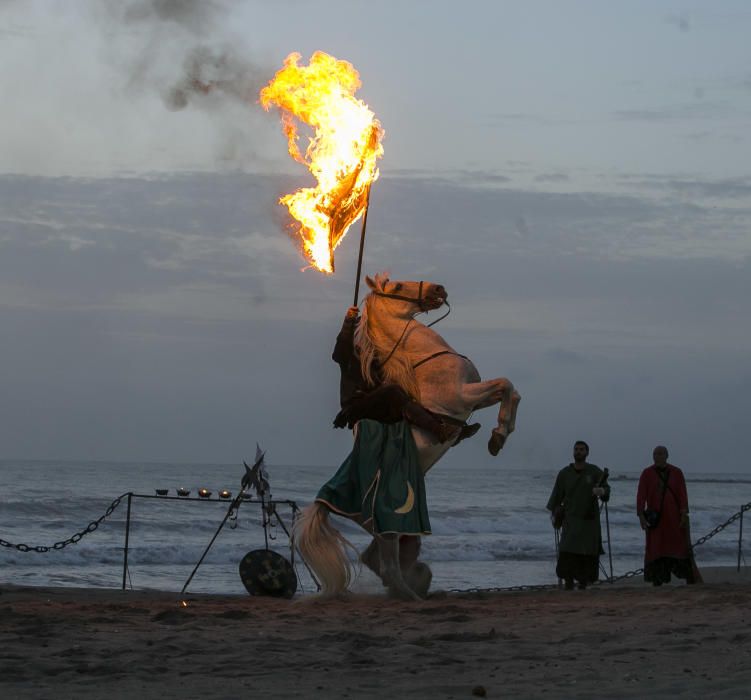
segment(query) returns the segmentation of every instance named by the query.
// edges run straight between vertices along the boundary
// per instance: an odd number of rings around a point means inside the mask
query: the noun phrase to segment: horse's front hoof
[[[497,456],[500,451],[503,447],[507,436],[504,435],[495,431],[493,431],[489,440],[488,445],[488,449],[489,453],[493,456]]]

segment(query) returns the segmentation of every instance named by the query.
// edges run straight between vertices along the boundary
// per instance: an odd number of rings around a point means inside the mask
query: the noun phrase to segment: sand
[[[255,597],[188,595],[182,608],[178,594],[98,589],[0,587],[0,698],[293,698],[547,698],[692,697],[747,698],[751,682],[751,587],[746,579],[730,577],[731,582],[655,589],[645,586],[602,586],[588,590],[479,594],[437,594],[421,604],[392,601],[381,595],[357,595],[346,601],[301,602]]]

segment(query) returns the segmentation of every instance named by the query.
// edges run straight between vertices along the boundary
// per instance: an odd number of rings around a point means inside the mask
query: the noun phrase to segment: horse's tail
[[[334,527],[329,518],[329,510],[323,503],[316,502],[303,509],[295,521],[293,528],[293,541],[305,561],[318,579],[321,587],[320,594],[325,597],[333,597],[343,594],[347,589],[352,579],[353,568],[347,553],[348,548],[354,550],[353,545]]]

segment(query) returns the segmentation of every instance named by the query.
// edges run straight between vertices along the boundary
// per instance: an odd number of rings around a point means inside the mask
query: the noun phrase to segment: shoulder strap
[[[659,512],[660,514],[664,506],[664,502],[666,493],[669,488],[668,482],[669,480],[669,472],[666,468],[665,476],[664,479],[657,469],[657,474],[663,488],[660,504]],[[676,496],[672,491],[672,489],[670,489],[674,497]]]
[[[668,478],[666,474],[666,478],[664,484],[666,491],[669,490],[675,501],[677,507],[680,513],[681,506],[680,502],[676,494],[671,487],[667,484]],[[664,502],[664,493],[663,491],[663,504]],[[669,475],[669,469],[668,472]],[[661,507],[662,510],[662,504]]]

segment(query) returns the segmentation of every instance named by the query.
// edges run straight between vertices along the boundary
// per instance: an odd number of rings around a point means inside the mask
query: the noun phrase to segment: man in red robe
[[[689,509],[685,480],[681,469],[668,463],[668,449],[658,445],[653,452],[654,464],[644,470],[640,477],[637,494],[637,512],[641,526],[646,534],[644,580],[658,586],[670,582],[672,574],[692,585],[695,581],[689,538]]]

